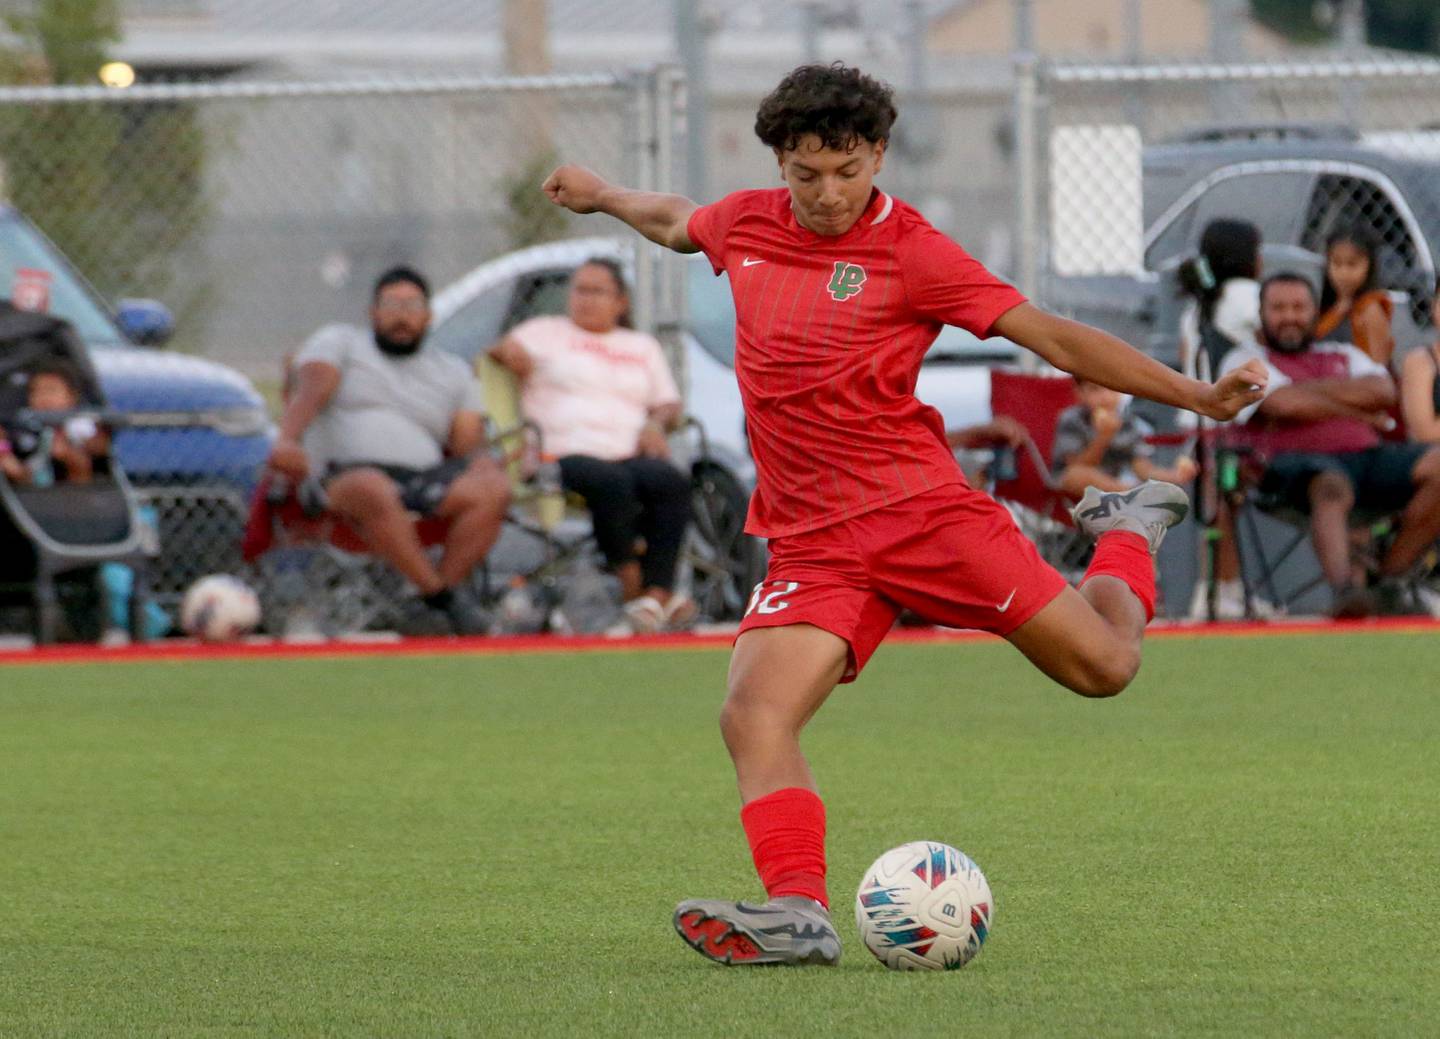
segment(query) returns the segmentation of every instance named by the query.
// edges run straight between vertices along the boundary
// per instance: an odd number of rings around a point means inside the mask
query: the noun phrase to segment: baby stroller
[[[66,621],[75,637],[93,639],[102,635],[109,609],[100,567],[111,562],[127,565],[133,573],[127,618],[131,639],[143,638],[148,606],[147,559],[153,538],[139,512],[138,499],[115,460],[98,458],[92,478],[85,482],[12,482],[0,473],[0,601],[29,608],[36,644],[56,642]],[[10,440],[38,436],[77,420],[114,427],[115,417],[105,412],[100,386],[82,342],[69,323],[49,315],[23,311],[0,299],[0,419]],[[81,406],[68,412],[40,412],[27,409],[27,368],[42,358],[64,358],[79,372]]]

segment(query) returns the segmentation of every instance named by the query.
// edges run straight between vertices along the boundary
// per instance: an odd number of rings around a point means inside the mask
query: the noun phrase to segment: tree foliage
[[[106,297],[163,296],[181,270],[194,282],[194,253],[208,216],[202,188],[206,140],[195,109],[186,104],[116,101],[0,105],[0,150],[5,198],[39,226]],[[108,61],[107,47],[120,38],[116,0],[39,0],[26,12],[5,19],[20,46],[0,58],[0,76],[9,84],[98,84],[97,71]],[[197,315],[184,304],[177,307],[182,330]]]
[[[1406,50],[1440,53],[1440,4],[1435,0],[1366,0],[1367,40],[1375,46]],[[1338,10],[1339,0],[1329,0],[1329,5],[1315,0],[1251,0],[1254,13],[1262,22],[1296,40],[1303,42],[1323,42],[1334,33],[1333,18],[1328,25],[1322,15],[1327,11]]]

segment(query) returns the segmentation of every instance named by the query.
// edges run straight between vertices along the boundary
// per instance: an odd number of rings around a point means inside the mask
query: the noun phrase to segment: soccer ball
[[[230,575],[216,574],[198,579],[186,592],[181,607],[181,626],[187,634],[208,642],[220,642],[238,639],[252,632],[259,624],[261,617],[260,603],[254,591],[241,580]]]
[[[989,884],[977,864],[957,849],[937,842],[911,842],[886,852],[866,871],[856,898],[857,927],[866,946],[886,967],[896,970],[948,970],[961,968],[978,953],[987,937],[995,908]]]

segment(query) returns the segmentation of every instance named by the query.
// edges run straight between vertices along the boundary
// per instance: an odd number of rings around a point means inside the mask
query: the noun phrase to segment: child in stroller
[[[96,461],[109,455],[109,435],[91,416],[81,414],[73,416],[53,426],[34,418],[22,415],[3,421],[4,429],[0,436],[0,470],[13,484],[46,486],[55,482],[87,483],[93,478]],[[27,410],[34,413],[73,411],[82,404],[81,374],[74,364],[61,357],[41,357],[24,368]]]
[[[24,311],[0,299],[0,421],[8,447],[0,456],[0,607],[24,610],[37,644],[56,641],[65,629],[82,640],[100,637],[109,611],[109,593],[103,579],[107,563],[128,567],[132,587],[123,611],[132,639],[142,639],[151,628],[147,564],[153,536],[141,517],[139,500],[120,466],[109,455],[109,439],[101,427],[113,421],[83,342],[69,323],[47,314]]]

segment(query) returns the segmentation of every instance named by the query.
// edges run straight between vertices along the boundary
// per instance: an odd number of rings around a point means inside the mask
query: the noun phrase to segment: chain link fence
[[[1197,251],[1200,234],[1211,220],[1226,217],[1247,220],[1261,229],[1266,270],[1295,269],[1320,285],[1325,240],[1335,230],[1360,226],[1380,241],[1380,284],[1399,296],[1397,335],[1403,349],[1428,337],[1440,239],[1440,63],[1429,59],[1289,65],[1063,66],[1022,67],[1021,96],[1034,98],[1021,112],[1023,182],[1035,185],[1019,202],[1020,253],[1037,258],[1026,287],[1049,305],[1147,346],[1165,361],[1175,360],[1180,308],[1175,270]]]
[[[412,263],[440,289],[484,262],[523,246],[595,231],[548,202],[538,185],[558,161],[580,162],[619,182],[670,191],[677,161],[673,142],[684,82],[671,69],[633,73],[533,78],[461,78],[151,84],[123,90],[81,87],[0,87],[0,292],[73,321],[86,341],[112,407],[125,416],[115,447],[159,533],[160,557],[152,574],[159,602],[172,607],[195,576],[240,568],[240,535],[262,461],[284,360],[317,328],[332,321],[363,323],[374,277],[389,265]],[[638,325],[663,332],[677,327],[683,303],[677,269],[654,250],[641,250],[633,303]],[[166,350],[136,348],[130,343],[156,337],[156,309],[120,300],[159,299],[172,315],[174,336]]]
[[[150,85],[115,91],[98,88],[0,88],[0,145],[6,198],[43,230],[107,299],[158,297],[176,314],[176,347],[219,360],[262,380],[272,379],[281,359],[321,323],[361,318],[373,275],[391,263],[413,262],[440,287],[487,259],[514,248],[568,235],[575,224],[540,195],[537,185],[559,157],[591,166],[628,183],[640,182],[650,137],[642,127],[655,77],[598,75],[561,78]]]
[[[1203,230],[1217,218],[1241,219],[1260,229],[1264,272],[1294,271],[1323,286],[1326,244],[1333,232],[1358,228],[1378,243],[1378,283],[1395,301],[1396,368],[1405,352],[1435,339],[1430,310],[1440,258],[1440,60],[1384,60],[1298,64],[1078,65],[1020,64],[1017,88],[1018,246],[1021,285],[1048,307],[1116,334],[1169,364],[1179,364],[1181,318],[1187,299],[1179,289],[1179,268],[1197,252]],[[1160,564],[1172,611],[1184,612],[1197,567],[1196,531],[1167,540]],[[1317,566],[1308,552],[1296,556],[1281,581]],[[1327,608],[1322,593],[1295,604],[1304,612]],[[1149,413],[1162,427],[1174,417],[1161,408]],[[1279,540],[1277,526],[1266,519],[1264,539]]]

